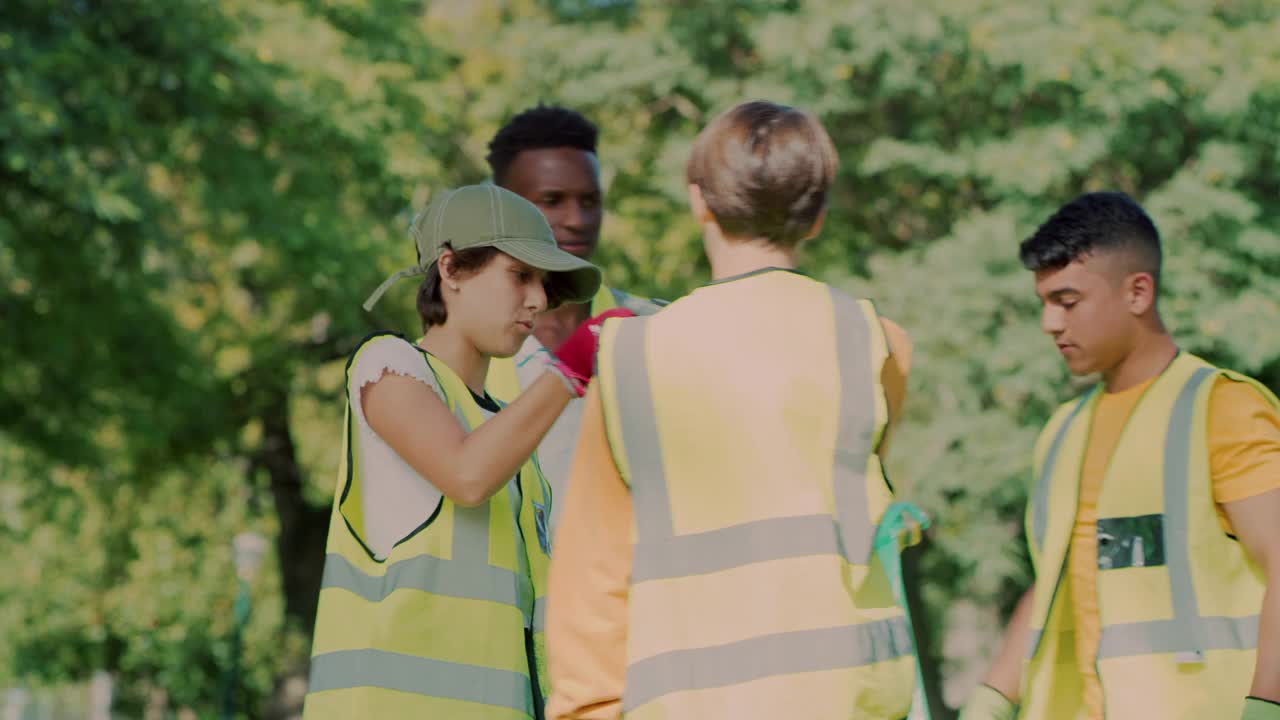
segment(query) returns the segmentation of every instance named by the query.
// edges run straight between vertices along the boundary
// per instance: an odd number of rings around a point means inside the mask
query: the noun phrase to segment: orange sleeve
[[[586,396],[579,436],[569,478],[564,509],[556,532],[549,574],[547,636],[552,694],[547,707],[547,717],[556,720],[591,720],[621,717],[621,697],[625,681],[628,588],[632,561],[632,508],[629,491],[622,481],[607,442],[601,401],[597,386],[593,385]]]
[[[1252,385],[1219,377],[1210,397],[1209,426],[1209,449],[1214,498],[1218,505],[1246,499],[1280,487],[1280,414]]]

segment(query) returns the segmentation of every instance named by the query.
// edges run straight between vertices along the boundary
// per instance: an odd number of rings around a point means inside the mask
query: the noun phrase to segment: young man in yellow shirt
[[[819,232],[838,158],[822,125],[805,112],[771,103],[753,102],[737,106],[712,122],[695,143],[687,171],[691,208],[702,226],[713,281],[653,316],[610,320],[601,332],[598,391],[589,392],[551,570],[548,636],[553,691],[547,716],[560,719],[635,718],[774,718],[899,720],[911,707],[914,678],[913,648],[904,612],[895,602],[884,566],[871,560],[873,536],[893,496],[879,465],[889,424],[901,408],[911,345],[901,328],[877,316],[873,307],[795,271],[797,246]]]
[[[1157,312],[1162,247],[1155,225],[1137,203],[1121,193],[1090,193],[1064,206],[1021,245],[1021,259],[1032,272],[1043,307],[1041,322],[1075,376],[1100,372],[1101,383],[1054,414],[1036,446],[1036,482],[1028,508],[1027,532],[1037,577],[1011,617],[1003,646],[985,682],[968,701],[962,719],[1089,720],[1147,718],[1178,720],[1213,718],[1280,719],[1280,417],[1275,396],[1255,381],[1215,367],[1178,349]]]

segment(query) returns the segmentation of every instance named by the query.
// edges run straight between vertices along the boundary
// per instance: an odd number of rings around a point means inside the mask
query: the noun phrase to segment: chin
[[[504,359],[512,357],[517,354],[524,343],[527,336],[519,336],[504,343],[496,343],[491,347],[487,349],[485,354],[491,357]]]
[[[513,357],[518,351],[520,347],[510,348],[509,347],[490,351],[485,354],[492,358],[505,359]]]
[[[1098,372],[1098,369],[1093,364],[1086,362],[1068,362],[1067,367],[1071,375],[1078,377],[1086,376]]]
[[[597,247],[596,243],[580,244],[575,244],[570,243],[559,245],[560,249],[573,255],[581,259],[589,261],[593,255]]]

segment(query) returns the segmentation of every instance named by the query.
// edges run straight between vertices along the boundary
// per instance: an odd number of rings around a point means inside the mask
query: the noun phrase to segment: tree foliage
[[[707,279],[696,228],[684,205],[684,161],[696,131],[719,111],[748,96],[798,104],[819,114],[840,148],[841,169],[825,233],[805,251],[804,269],[867,295],[910,332],[917,347],[907,422],[896,437],[891,472],[936,517],[932,547],[921,561],[935,657],[943,657],[946,622],[962,604],[1005,608],[1029,576],[1019,532],[1032,441],[1051,408],[1077,390],[1037,327],[1037,305],[1015,247],[1056,206],[1085,189],[1121,188],[1146,204],[1166,238],[1164,315],[1185,349],[1280,385],[1280,85],[1280,14],[1265,0],[1179,0],[1167,3],[1078,2],[739,0],[724,3],[532,0],[421,3],[413,0],[114,3],[10,0],[0,23],[0,360],[0,538],[10,558],[0,581],[0,679],[55,683],[109,669],[129,688],[163,687],[174,703],[207,712],[216,705],[230,653],[230,537],[248,526],[276,538],[278,553],[258,577],[246,650],[248,699],[265,709],[272,686],[305,659],[334,475],[344,352],[375,326],[413,331],[408,288],[396,288],[373,317],[358,309],[366,291],[413,256],[403,231],[411,211],[441,187],[483,179],[485,142],[508,116],[541,100],[577,107],[599,123],[609,213],[600,260],[615,285],[673,299]],[[943,668],[960,674],[967,656]]]

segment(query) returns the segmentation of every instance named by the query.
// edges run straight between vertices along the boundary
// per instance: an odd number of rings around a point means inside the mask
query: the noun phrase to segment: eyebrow
[[[1080,295],[1081,293],[1078,289],[1071,287],[1066,287],[1053,290],[1045,295],[1044,299],[1051,301],[1058,301],[1067,295]]]
[[[575,188],[571,186],[563,185],[549,185],[538,188],[538,192],[544,194],[550,194],[554,193],[563,194],[588,194],[597,195],[603,191],[598,188]]]

